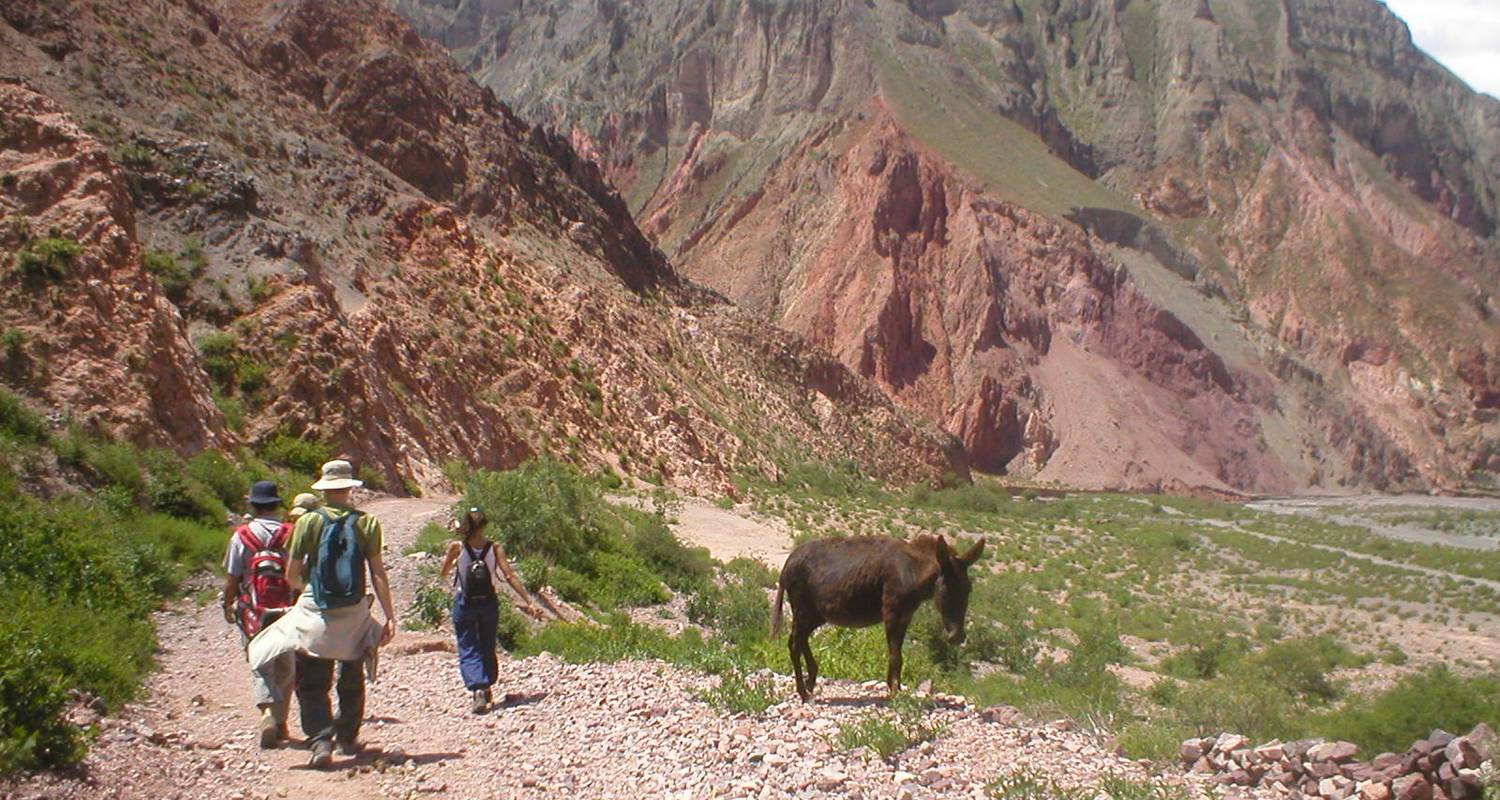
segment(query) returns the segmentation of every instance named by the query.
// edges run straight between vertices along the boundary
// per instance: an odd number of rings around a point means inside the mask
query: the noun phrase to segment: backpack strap
[[[262,544],[251,529],[249,525],[242,525],[236,531],[236,535],[249,553],[253,553],[263,548]]]
[[[283,522],[278,528],[276,532],[267,546],[270,549],[284,551],[287,549],[291,538],[294,532],[294,525],[290,522]]]

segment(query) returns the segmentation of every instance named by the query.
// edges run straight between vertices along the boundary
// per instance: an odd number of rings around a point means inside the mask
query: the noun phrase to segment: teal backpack
[[[310,585],[315,603],[321,610],[352,606],[362,601],[365,594],[365,557],[359,545],[356,523],[362,513],[353,511],[336,518],[324,508],[314,511],[323,518],[320,542],[317,549],[317,562],[311,574]]]

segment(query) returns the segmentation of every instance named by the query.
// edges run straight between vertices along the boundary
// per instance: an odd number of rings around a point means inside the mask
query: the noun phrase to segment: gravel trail
[[[300,745],[268,752],[256,749],[253,732],[255,717],[239,643],[212,603],[201,608],[188,601],[159,612],[160,668],[146,682],[142,701],[99,723],[100,734],[84,764],[74,772],[31,775],[0,787],[3,798],[150,798],[156,800],[280,798],[543,797],[620,798],[669,797],[865,797],[870,798],[983,797],[985,784],[1016,769],[1031,769],[1071,785],[1094,785],[1106,773],[1145,779],[1142,766],[1111,754],[1102,739],[1061,724],[1032,723],[1009,712],[983,714],[957,698],[939,696],[924,722],[943,730],[937,738],[883,761],[863,749],[841,750],[835,742],[840,725],[884,709],[883,686],[825,681],[811,706],[796,702],[789,677],[775,678],[787,700],[755,718],[727,715],[696,698],[717,679],[657,662],[569,665],[547,655],[500,661],[502,707],[482,716],[467,713],[450,634],[402,632],[382,654],[380,679],[369,687],[363,753],[322,772],[305,768],[307,753]],[[367,506],[384,520],[397,603],[404,608],[418,579],[418,561],[400,555],[425,522],[445,512],[447,503],[433,500],[382,500]],[[1170,780],[1187,783],[1201,797],[1203,783],[1178,773]]]

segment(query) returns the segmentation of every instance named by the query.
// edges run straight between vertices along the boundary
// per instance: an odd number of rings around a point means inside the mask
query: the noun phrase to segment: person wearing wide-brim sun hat
[[[285,652],[296,652],[299,678],[297,690],[303,729],[310,747],[312,767],[321,768],[331,765],[335,744],[342,755],[356,755],[365,699],[365,669],[373,670],[377,648],[389,642],[395,634],[396,616],[383,557],[383,534],[378,518],[354,507],[351,492],[362,485],[348,459],[327,461],[312,488],[323,493],[324,503],[298,517],[288,554],[288,581],[301,593],[294,608],[250,643],[251,666]],[[366,573],[386,619],[382,625],[373,618],[365,589]],[[334,717],[329,697],[336,665],[339,712]]]

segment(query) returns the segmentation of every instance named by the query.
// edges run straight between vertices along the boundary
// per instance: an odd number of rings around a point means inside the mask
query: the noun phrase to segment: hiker
[[[303,728],[309,742],[312,768],[325,768],[331,763],[335,746],[343,756],[359,752],[358,737],[363,717],[366,670],[373,676],[378,647],[388,644],[395,634],[396,616],[382,554],[383,537],[379,519],[352,506],[352,490],[364,484],[356,478],[350,461],[340,459],[325,463],[313,488],[324,493],[323,505],[301,515],[293,531],[289,553],[288,581],[301,592],[294,607],[250,643],[251,665],[268,661],[283,652],[297,652],[298,685],[296,690]],[[366,571],[386,620],[382,625],[373,618],[365,588]],[[338,716],[334,716],[328,696],[337,670]]]
[[[292,507],[288,511],[289,520],[293,523],[302,515],[308,511],[317,510],[321,505],[321,501],[316,494],[303,492],[296,495],[293,499]]]
[[[458,521],[455,541],[451,542],[441,567],[441,578],[446,581],[452,571],[455,594],[452,615],[456,635],[461,677],[470,695],[472,713],[480,714],[493,702],[492,688],[497,679],[497,657],[496,653],[499,606],[494,577],[498,570],[525,604],[525,612],[539,619],[543,616],[509,562],[501,544],[485,537],[487,518],[479,508],[469,508]]]
[[[252,513],[251,520],[234,531],[229,541],[224,564],[226,575],[222,599],[224,619],[239,628],[244,648],[265,624],[292,604],[292,592],[286,578],[286,553],[291,535],[291,526],[280,519],[281,502],[276,484],[271,481],[257,481],[252,485],[248,500]],[[294,655],[286,652],[261,668],[252,670],[252,686],[255,703],[260,712],[259,727],[259,746],[268,749],[287,739],[287,717],[295,670]]]

